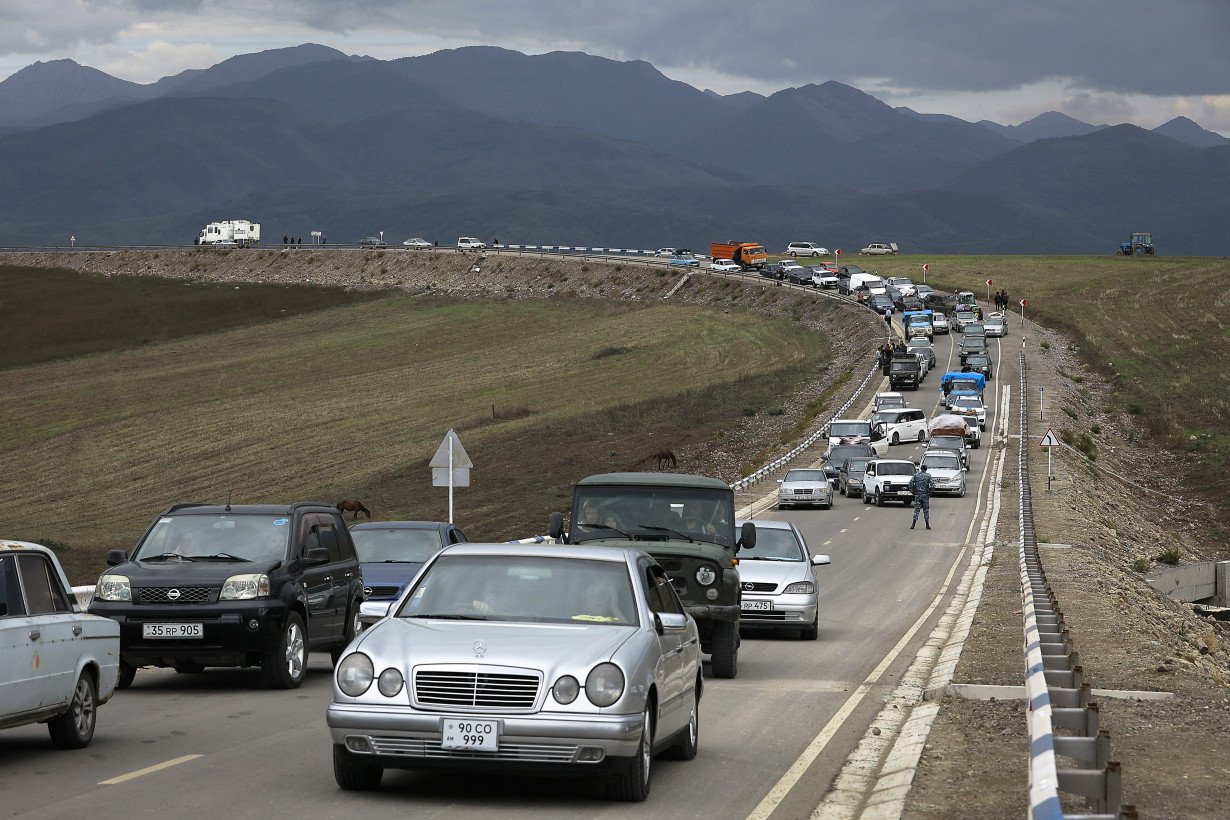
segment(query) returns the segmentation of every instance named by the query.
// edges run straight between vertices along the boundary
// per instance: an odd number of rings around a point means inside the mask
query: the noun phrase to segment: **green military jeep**
[[[586,477],[575,486],[571,520],[565,543],[627,547],[629,541],[643,542],[642,548],[656,559],[666,572],[685,607],[697,623],[704,652],[711,655],[713,675],[722,678],[734,678],[737,672],[741,596],[736,556],[738,548],[755,546],[755,525],[747,522],[740,533],[735,534],[734,495],[728,483],[702,476],[666,473],[614,473]],[[565,535],[561,514],[553,514],[550,534],[557,539]]]

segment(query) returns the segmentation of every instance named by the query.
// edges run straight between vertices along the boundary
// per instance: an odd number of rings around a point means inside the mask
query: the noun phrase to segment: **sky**
[[[68,58],[124,79],[144,83],[190,68],[205,68],[233,55],[311,42],[386,60],[467,45],[495,45],[533,54],[559,50],[581,51],[615,59],[648,61],[669,77],[726,94],[748,90],[764,93],[831,79],[853,85],[892,105],[1012,125],[1052,109],[1094,124],[1130,122],[1150,129],[1180,114],[1230,137],[1230,0],[689,0],[348,0],[53,0],[0,0],[0,78],[38,60]]]

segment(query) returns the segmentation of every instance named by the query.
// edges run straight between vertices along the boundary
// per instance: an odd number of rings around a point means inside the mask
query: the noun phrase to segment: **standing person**
[[[890,306],[885,312],[885,322],[887,327],[890,333],[892,330],[892,326],[893,310]]]
[[[914,493],[914,508],[913,517],[910,529],[914,529],[920,512],[923,512],[926,529],[930,530],[929,517],[929,500],[934,490],[935,483],[933,478],[927,473],[927,464],[922,464],[908,483],[908,488]]]
[[[289,239],[287,235],[283,235],[283,244],[285,247],[288,243]]]

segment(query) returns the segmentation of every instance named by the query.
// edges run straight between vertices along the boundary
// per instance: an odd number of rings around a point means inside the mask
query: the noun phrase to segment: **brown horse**
[[[370,520],[371,512],[359,500],[347,498],[340,501],[336,505],[338,510],[344,514],[347,512],[353,513],[353,520],[357,520],[358,514],[362,511]]]
[[[657,469],[661,470],[668,465],[672,468],[677,467],[677,457],[670,449],[664,449],[657,452],[650,457],[656,464]]]

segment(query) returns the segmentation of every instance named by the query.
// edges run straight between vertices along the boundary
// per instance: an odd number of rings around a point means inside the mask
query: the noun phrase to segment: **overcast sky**
[[[787,87],[838,79],[889,102],[923,111],[1015,124],[1047,110],[1058,110],[1093,124],[1131,122],[1150,128],[1181,114],[1230,137],[1230,0],[733,0],[348,0],[0,0],[0,78],[38,60],[69,58],[119,77],[143,83],[189,68],[204,68],[232,55],[309,42],[386,60],[465,45],[496,45],[531,53],[573,49],[614,59],[644,59],[672,78],[725,93],[747,90],[769,93]]]

